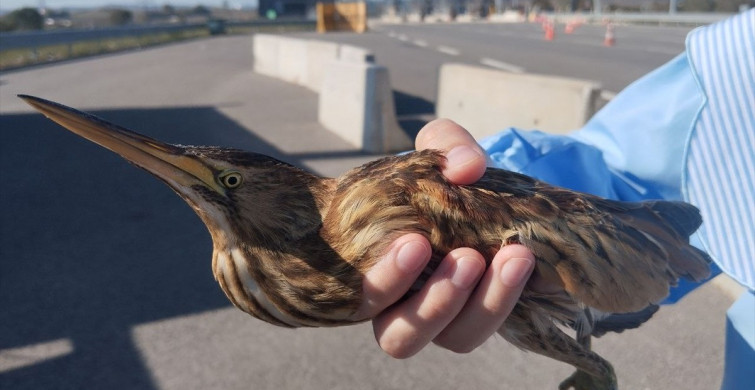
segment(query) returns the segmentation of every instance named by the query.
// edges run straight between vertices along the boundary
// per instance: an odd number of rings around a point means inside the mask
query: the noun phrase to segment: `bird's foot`
[[[571,389],[578,390],[618,390],[616,379],[613,375],[606,377],[597,377],[580,370],[578,370],[559,384],[559,390],[567,390]]]

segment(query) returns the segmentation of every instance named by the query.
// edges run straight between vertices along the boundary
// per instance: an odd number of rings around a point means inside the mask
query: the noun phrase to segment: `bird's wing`
[[[511,226],[518,234],[518,241],[531,249],[538,259],[538,269],[543,269],[543,274],[555,276],[570,295],[586,305],[605,312],[620,313],[637,312],[667,297],[670,285],[674,285],[682,276],[696,281],[707,276],[709,259],[706,254],[688,244],[688,237],[702,222],[696,207],[680,202],[668,202],[660,201],[632,203],[613,201],[549,185],[512,172],[490,169],[478,186],[502,194],[505,205],[499,209],[506,214]]]

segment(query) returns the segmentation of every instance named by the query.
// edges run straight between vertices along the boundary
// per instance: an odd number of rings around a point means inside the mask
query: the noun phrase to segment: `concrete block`
[[[278,37],[279,41],[278,56],[278,77],[285,81],[300,85],[305,85],[308,74],[307,40],[284,37]]]
[[[253,37],[253,67],[255,72],[268,76],[277,78],[279,77],[278,66],[279,36],[264,34],[255,34]]]
[[[479,19],[479,17],[471,14],[465,13],[463,14],[458,14],[456,18],[456,22],[464,23],[468,23],[473,22]]]
[[[374,64],[374,55],[368,50],[356,46],[262,34],[256,34],[253,43],[255,71],[288,82],[304,86],[319,93],[318,119],[322,125],[365,151],[376,153],[385,153],[410,149],[414,141],[408,137],[399,126],[395,116],[395,107],[387,68]]]
[[[563,134],[579,128],[594,114],[600,90],[600,85],[592,81],[528,74],[518,74],[474,66],[458,64],[446,64],[441,67],[439,79],[436,112],[437,116],[452,119],[470,131],[475,138],[479,139],[511,126],[527,129],[538,129],[552,133]]]
[[[351,45],[345,44],[341,44],[339,54],[339,59],[343,61],[357,62],[361,63],[364,62],[375,63],[375,58],[374,54],[370,51],[366,49],[359,47]]]
[[[526,21],[526,17],[522,14],[517,11],[508,10],[502,13],[496,13],[489,15],[488,20],[492,22],[507,23],[518,23]]]
[[[318,117],[321,124],[349,142],[365,151],[375,153],[388,153],[412,148],[414,142],[399,126],[395,116],[395,107],[387,68],[375,64],[344,61],[334,61],[329,66],[319,98]]]
[[[304,81],[304,86],[316,92],[320,92],[327,70],[327,66],[338,58],[339,52],[339,45],[335,43],[322,41],[308,40],[306,43],[306,62],[307,70],[306,77]]]

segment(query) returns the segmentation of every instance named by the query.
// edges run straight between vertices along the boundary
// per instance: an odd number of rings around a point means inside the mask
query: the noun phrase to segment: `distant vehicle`
[[[220,35],[226,33],[226,21],[222,19],[210,19],[207,23],[207,27],[211,35]]]

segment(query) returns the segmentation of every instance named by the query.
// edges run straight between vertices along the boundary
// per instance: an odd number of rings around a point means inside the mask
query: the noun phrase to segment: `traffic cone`
[[[564,33],[567,34],[572,34],[574,30],[576,22],[569,22],[565,24]]]
[[[554,25],[552,21],[550,21],[545,23],[545,34],[544,39],[548,41],[550,41],[554,40],[555,36],[555,30]]]
[[[606,27],[606,31],[604,39],[604,46],[610,47],[615,45],[614,29],[612,23],[607,23]]]

